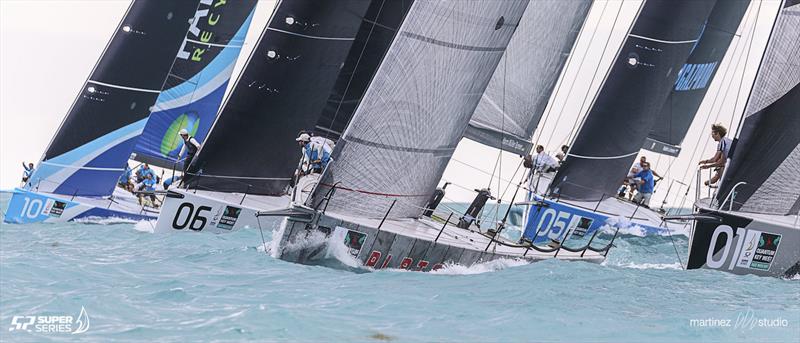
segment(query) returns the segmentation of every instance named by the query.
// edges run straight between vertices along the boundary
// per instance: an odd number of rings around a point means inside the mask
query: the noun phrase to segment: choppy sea
[[[389,271],[357,272],[288,263],[268,256],[262,247],[261,235],[257,230],[221,235],[186,233],[170,235],[153,234],[149,224],[101,222],[52,225],[3,225],[0,229],[0,341],[177,341],[339,341],[549,342],[699,342],[800,342],[800,280],[742,276],[706,270],[682,271],[672,242],[685,262],[687,238],[622,236],[603,264],[557,261],[523,264],[513,261],[497,261],[468,268],[453,266],[431,273]],[[85,333],[49,332],[67,329],[38,322],[69,316],[74,321],[69,329],[75,331],[78,318],[89,318]],[[1,195],[3,210],[7,206],[8,194]],[[31,317],[36,323],[21,328]]]

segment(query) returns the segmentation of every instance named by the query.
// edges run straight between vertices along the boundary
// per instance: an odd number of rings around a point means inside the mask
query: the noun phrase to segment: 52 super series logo
[[[10,332],[62,333],[79,334],[88,331],[90,324],[89,317],[83,305],[79,314],[77,317],[69,315],[37,315],[33,316],[27,315],[16,315],[12,317],[11,324],[8,330]]]

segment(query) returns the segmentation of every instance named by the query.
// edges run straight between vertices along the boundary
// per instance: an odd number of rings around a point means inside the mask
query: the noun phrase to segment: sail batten
[[[465,137],[488,146],[504,150],[522,155],[528,153],[532,144],[530,140],[542,116],[587,16],[592,4],[591,0],[570,1],[552,0],[544,0],[530,3],[495,72],[475,112],[465,133]]]
[[[199,1],[172,1],[166,2],[137,0],[132,2],[103,53],[48,147],[40,164],[26,186],[30,189],[60,194],[82,196],[106,196],[111,194],[139,135],[143,129],[151,106],[155,103],[173,62],[199,5]]]
[[[712,0],[683,0],[679,1],[647,0],[643,4],[638,15],[627,36],[568,153],[567,157],[550,185],[550,192],[569,199],[593,201],[613,195],[625,176],[642,146],[678,76],[678,72],[689,56],[697,41],[716,1]]]
[[[393,43],[357,108],[349,125],[339,141],[312,201],[318,202],[334,184],[337,190],[328,203],[328,210],[369,217],[382,217],[394,199],[398,199],[389,216],[396,218],[414,218],[421,214],[425,203],[436,186],[482,95],[528,3],[524,0],[498,2],[489,0],[457,2],[418,0],[414,2]]]

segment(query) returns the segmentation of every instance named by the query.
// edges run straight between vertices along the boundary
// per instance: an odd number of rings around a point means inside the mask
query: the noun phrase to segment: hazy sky
[[[96,62],[129,4],[128,0],[0,0],[0,189],[8,189],[19,185],[22,172],[20,164],[23,160],[37,163]],[[695,171],[697,160],[712,156],[715,145],[708,135],[710,123],[721,122],[736,128],[780,0],[754,0],[715,78],[683,145],[683,153],[678,159],[645,152],[657,171],[669,179],[659,185],[651,205],[660,203],[671,180],[679,180],[688,184]],[[596,0],[575,50],[572,62],[565,70],[560,91],[550,100],[548,120],[542,122],[534,137],[550,153],[569,141],[571,130],[579,124],[617,51],[640,5],[641,0]],[[507,188],[506,180],[519,181],[521,174],[514,175],[520,159],[515,155],[504,153],[498,162],[498,151],[464,139],[459,146],[443,178],[455,184],[448,188],[447,198],[456,201],[471,201],[475,194],[470,189],[486,187],[491,181],[493,192]],[[247,56],[267,20],[275,1],[261,0],[242,55]],[[668,197],[669,203],[681,200],[674,197],[687,189],[676,190],[677,184]],[[505,198],[510,199],[513,189],[505,192]]]

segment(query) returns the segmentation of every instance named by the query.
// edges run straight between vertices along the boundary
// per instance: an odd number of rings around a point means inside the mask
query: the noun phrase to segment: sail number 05
[[[207,218],[203,216],[203,212],[209,212],[213,209],[208,206],[199,206],[195,212],[195,207],[192,203],[184,202],[178,208],[172,223],[173,229],[181,230],[187,227],[192,230],[197,231],[201,231],[207,223]],[[180,224],[179,222],[185,209],[189,209],[184,219]]]

